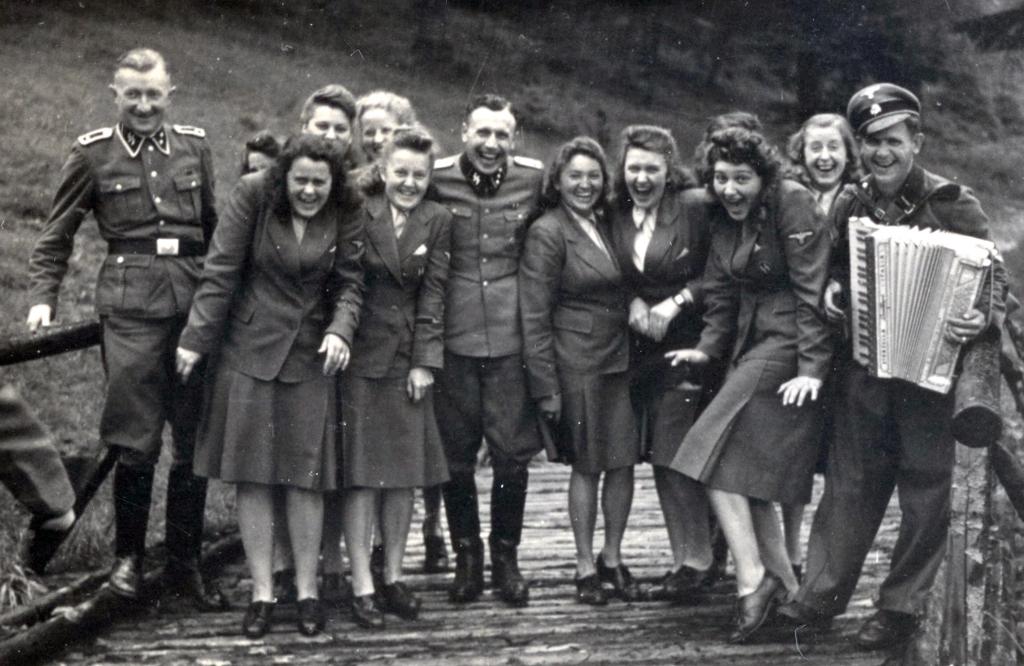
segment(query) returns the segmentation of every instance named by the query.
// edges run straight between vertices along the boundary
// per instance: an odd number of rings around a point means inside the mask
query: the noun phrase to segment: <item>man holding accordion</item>
[[[877,602],[878,612],[866,621],[856,637],[861,648],[874,649],[906,642],[914,632],[922,606],[944,554],[948,533],[955,444],[951,429],[955,391],[938,392],[901,379],[883,378],[852,358],[857,340],[843,347],[836,390],[835,421],[824,494],[811,531],[806,578],[794,601],[781,607],[779,614],[796,625],[823,626],[846,608],[894,489],[898,486],[902,518],[888,576],[882,584]],[[850,264],[852,260],[846,233],[850,218],[867,217],[874,223],[945,231],[988,240],[988,219],[971,190],[922,169],[914,160],[923,145],[919,100],[908,90],[885,82],[864,88],[851,98],[846,114],[858,137],[867,177],[858,185],[847,185],[834,206],[832,219],[837,236],[830,283],[825,296],[825,311],[834,322],[852,319]],[[993,258],[991,272],[972,308],[951,309],[942,333],[948,345],[967,345],[984,331],[1002,326],[1006,275],[998,258]]]

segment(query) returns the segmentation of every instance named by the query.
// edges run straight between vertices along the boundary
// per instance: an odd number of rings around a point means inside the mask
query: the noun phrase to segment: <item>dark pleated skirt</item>
[[[341,379],[342,401],[342,458],[344,462],[342,476],[344,487],[407,488],[431,486],[447,481],[449,477],[443,449],[434,414],[433,391],[429,390],[421,401],[413,404],[406,391],[406,377],[388,378],[362,378],[345,373]]]
[[[630,402],[630,376],[628,372],[605,374],[580,374],[564,371],[559,373],[563,401],[562,410],[563,427],[570,439],[575,458],[572,469],[589,475],[639,463],[641,450],[637,421]]]
[[[259,380],[240,373],[220,363],[209,385],[198,431],[194,466],[196,474],[232,483],[250,483],[291,486],[313,490],[333,490],[337,488],[337,449],[336,382],[334,377],[321,377],[298,383]]]
[[[796,356],[785,360],[743,359],[729,372],[720,391],[693,425],[671,463],[671,468],[710,487],[768,501],[791,503],[806,503],[810,501],[814,470],[821,439],[824,401],[822,397],[801,407],[782,407],[778,386],[796,375]]]

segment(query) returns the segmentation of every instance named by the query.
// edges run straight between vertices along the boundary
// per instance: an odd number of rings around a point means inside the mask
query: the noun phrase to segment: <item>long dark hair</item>
[[[667,168],[665,196],[695,186],[697,182],[683,164],[677,143],[669,130],[660,126],[648,125],[632,125],[626,127],[621,134],[619,151],[617,157],[616,168],[611,193],[612,202],[621,211],[633,206],[625,181],[624,165],[628,149],[636,148],[662,155],[665,159]]]
[[[602,190],[594,206],[595,213],[602,214],[605,208],[610,187],[606,155],[599,143],[593,138],[586,136],[578,136],[560,145],[546,171],[541,191],[540,206],[542,210],[547,210],[557,207],[562,199],[557,186],[561,173],[571,160],[578,155],[583,155],[591,158],[598,162],[603,177]]]
[[[266,182],[268,198],[274,212],[281,221],[290,221],[292,212],[287,190],[287,176],[295,160],[304,157],[314,161],[323,162],[328,165],[332,182],[327,204],[344,213],[354,211],[359,203],[359,195],[349,185],[343,156],[334,143],[316,135],[303,134],[290,137],[269,172]]]

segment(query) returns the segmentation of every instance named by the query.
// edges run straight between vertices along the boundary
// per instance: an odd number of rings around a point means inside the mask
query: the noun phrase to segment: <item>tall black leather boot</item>
[[[491,499],[491,529],[489,540],[492,568],[492,585],[500,598],[510,605],[518,607],[525,606],[529,598],[529,583],[523,577],[518,568],[517,549],[521,536],[529,471],[524,467],[516,467],[510,470],[495,470]]]
[[[109,585],[114,592],[130,598],[138,597],[141,585],[143,560],[154,471],[152,466],[132,467],[119,462],[115,466],[113,487],[115,515],[115,560],[109,580]]]
[[[226,609],[228,605],[227,599],[217,587],[204,581],[201,574],[200,563],[207,484],[206,478],[195,476],[188,465],[176,465],[169,471],[166,504],[166,531],[167,563],[164,576],[164,585],[166,593],[188,600],[200,611],[213,611]]]
[[[473,472],[455,472],[444,486],[445,509],[456,557],[455,576],[449,591],[449,597],[453,602],[462,603],[477,600],[482,593],[484,584],[483,575],[483,549],[480,537],[480,529],[477,494]]]

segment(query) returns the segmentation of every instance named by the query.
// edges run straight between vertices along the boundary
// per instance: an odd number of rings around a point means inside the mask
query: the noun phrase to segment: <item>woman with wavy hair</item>
[[[723,386],[687,434],[670,467],[704,484],[736,564],[737,598],[736,625],[728,641],[746,642],[761,626],[784,592],[798,589],[773,503],[805,503],[809,500],[822,422],[822,409],[818,397],[832,358],[830,330],[820,309],[830,254],[830,237],[812,195],[802,185],[780,178],[780,162],[777,152],[759,133],[732,127],[712,134],[706,157],[705,183],[715,202],[710,212],[711,248],[704,276],[705,326],[696,347],[668,352],[672,362],[702,365],[714,358],[727,364]]]
[[[640,590],[621,560],[621,545],[633,497],[633,467],[641,458],[636,422],[629,404],[628,294],[606,231],[605,211],[608,177],[605,154],[598,143],[589,137],[578,137],[562,145],[548,169],[542,188],[543,214],[529,227],[519,269],[519,299],[529,391],[541,415],[561,443],[565,461],[572,465],[567,502],[576,546],[577,601],[593,605],[607,604],[601,572],[608,569],[616,594],[629,602],[638,599]],[[595,563],[593,548],[600,482],[604,475],[601,506],[604,514],[604,545]]]
[[[337,488],[336,413],[336,372],[347,365],[361,306],[363,229],[355,213],[357,197],[348,187],[342,154],[323,138],[304,135],[289,140],[272,169],[243,177],[232,194],[213,235],[187,324],[177,348],[177,370],[185,379],[204,354],[217,359],[200,420],[195,461],[196,474],[236,484],[239,526],[253,582],[252,599],[243,621],[243,632],[257,638],[269,631],[275,600],[272,581],[274,495],[284,495],[286,525],[294,551],[298,605],[298,629],[305,635],[317,634],[325,624],[316,581],[325,493]]]
[[[710,241],[706,213],[710,200],[706,192],[691,186],[696,182],[682,165],[677,144],[668,129],[647,125],[634,125],[623,129],[612,195],[610,237],[630,295],[631,401],[640,427],[644,457],[653,465],[655,482],[673,556],[673,567],[650,591],[651,598],[687,604],[697,600],[710,588],[712,564],[707,497],[702,485],[668,468],[705,398],[703,367],[671,365],[664,353],[672,349],[696,345],[702,328],[703,296],[701,281]]]

